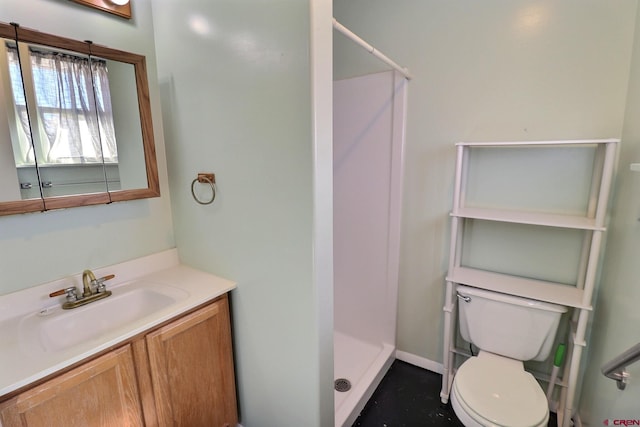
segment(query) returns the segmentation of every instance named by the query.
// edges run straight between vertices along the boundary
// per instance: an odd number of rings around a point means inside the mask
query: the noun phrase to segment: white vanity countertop
[[[106,282],[107,288],[113,292],[112,296],[72,310],[61,310],[65,297],[49,298],[49,293],[72,286],[82,289],[81,274],[44,284],[6,295],[0,295],[0,397],[89,357],[222,295],[236,287],[235,282],[179,264],[177,249],[167,251],[104,268],[92,269],[97,278],[115,273],[115,278]],[[91,306],[115,297],[128,289],[137,288],[154,289],[154,287],[172,289],[181,295],[176,301],[149,314],[114,328],[106,333],[97,334],[65,348],[53,350],[37,343],[47,338],[37,335],[43,333],[28,327],[40,318],[50,319],[81,309],[91,310]],[[119,313],[114,312],[108,316],[116,323]],[[93,328],[90,324],[81,327]],[[100,319],[108,323],[110,319]]]

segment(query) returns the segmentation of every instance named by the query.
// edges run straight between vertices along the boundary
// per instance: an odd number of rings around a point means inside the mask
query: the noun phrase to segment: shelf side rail
[[[638,343],[610,361],[604,364],[601,369],[602,373],[608,378],[615,380],[617,383],[618,390],[624,390],[630,374],[626,371],[626,367],[631,364],[640,360],[640,343]]]

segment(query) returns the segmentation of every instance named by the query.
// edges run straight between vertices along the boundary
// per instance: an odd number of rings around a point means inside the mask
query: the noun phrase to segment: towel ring
[[[196,202],[202,205],[206,205],[210,204],[215,200],[216,194],[215,183],[215,179],[213,174],[198,174],[197,178],[194,179],[191,184],[191,192],[193,197]],[[203,201],[198,198],[195,193],[195,185],[197,182],[202,183],[207,183],[210,185],[212,193],[211,198],[208,200]]]

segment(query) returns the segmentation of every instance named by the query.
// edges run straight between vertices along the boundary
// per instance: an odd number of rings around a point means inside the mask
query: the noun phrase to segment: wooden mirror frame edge
[[[109,0],[72,0],[73,2],[94,8],[128,19],[131,19],[131,4],[130,2],[124,5],[119,5],[109,2]]]

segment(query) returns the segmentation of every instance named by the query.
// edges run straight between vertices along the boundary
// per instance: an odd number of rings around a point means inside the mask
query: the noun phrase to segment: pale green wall
[[[85,268],[106,265],[173,247],[177,243],[182,261],[237,281],[240,285],[232,297],[240,412],[244,426],[332,425],[331,290],[312,287],[317,277],[330,275],[330,267],[315,272],[313,263],[328,253],[314,254],[311,246],[321,239],[331,247],[330,237],[313,237],[314,214],[325,212],[330,203],[314,207],[314,158],[331,159],[331,148],[312,146],[310,67],[310,6],[308,1],[265,2],[247,1],[156,1],[152,15],[150,0],[133,0],[133,19],[128,21],[66,1],[28,0],[1,0],[0,20],[70,37],[86,39],[146,55],[163,198],[11,217],[0,217],[0,269],[3,273],[0,292],[20,289],[77,272]],[[214,204],[204,207],[194,203],[188,187],[198,171],[216,172],[219,193]],[[176,235],[174,242],[163,134],[167,134]],[[209,34],[200,37],[187,27],[191,17],[211,25]],[[330,6],[316,6],[323,18],[330,35]],[[158,59],[162,65],[158,84],[153,16],[156,25]],[[163,133],[159,97],[163,98],[167,124]],[[330,224],[330,215],[319,222]],[[328,178],[324,190],[332,187]]]
[[[237,281],[239,286],[231,294],[237,379],[241,422],[245,427],[330,425],[333,421],[330,409],[333,398],[331,386],[331,341],[319,346],[318,290],[314,288],[313,240],[314,214],[314,152],[312,144],[310,66],[310,2],[298,0],[272,2],[250,0],[238,1],[183,0],[153,2],[153,11],[177,245],[182,261]],[[189,187],[198,172],[215,172],[218,192],[215,202],[207,206],[198,205],[192,198]],[[330,305],[323,309],[330,315]]]
[[[437,362],[442,362],[442,324],[443,288],[448,259],[449,213],[451,208],[454,170],[454,143],[459,141],[599,138],[622,137],[637,6],[636,0],[610,2],[601,0],[539,1],[488,0],[480,2],[457,0],[444,2],[436,1],[334,0],[334,17],[400,64],[409,68],[414,78],[409,84],[398,329],[398,349]],[[624,152],[636,151],[632,135],[640,135],[640,130],[628,115],[620,174],[622,185],[618,192],[625,204],[625,219],[619,219],[615,210],[604,281],[608,287],[612,281],[620,293],[604,292],[596,319],[597,327],[591,348],[610,347],[597,363],[587,363],[587,384],[598,382],[599,391],[585,397],[588,406],[606,393],[616,394],[614,384],[600,384],[599,361],[637,342],[637,315],[616,313],[631,307],[628,295],[635,296],[633,275],[640,273],[634,265],[633,247],[640,207],[633,199],[631,185],[640,185],[640,177],[631,176],[627,170],[631,155]],[[336,35],[334,45],[335,79],[381,70],[386,67],[340,35]],[[602,422],[603,417],[616,417],[617,412],[601,402],[583,417],[594,425]],[[620,399],[619,416],[637,409]],[[640,109],[640,96],[630,100],[629,108]],[[613,338],[619,323],[626,332],[623,337]],[[500,247],[501,242],[498,238],[490,251]],[[627,223],[627,228],[618,230],[621,221]],[[626,236],[622,242],[614,243],[622,235]]]
[[[628,170],[630,163],[640,163],[640,13],[636,18],[636,30],[630,81],[628,88],[627,106],[622,137],[623,142],[619,162],[619,170],[616,183],[600,290],[594,319],[587,373],[582,391],[580,413],[594,425],[600,425],[606,419],[638,419],[640,414],[638,406],[640,394],[640,363],[633,364],[626,370],[632,375],[625,391],[618,390],[614,382],[599,374],[599,367],[640,341],[640,288],[639,284],[640,268],[638,257],[640,250],[640,173]]]
[[[160,108],[160,102],[155,61],[155,50],[149,0],[136,0],[132,5],[134,18],[130,21],[67,1],[31,0],[1,0],[0,5],[0,22],[16,22],[25,27],[81,40],[90,39],[97,43],[145,55],[147,59],[151,100],[162,197],[153,199],[30,214],[0,217],[0,294],[18,290],[80,272],[84,269],[105,266],[164,250],[175,246],[172,226]]]

